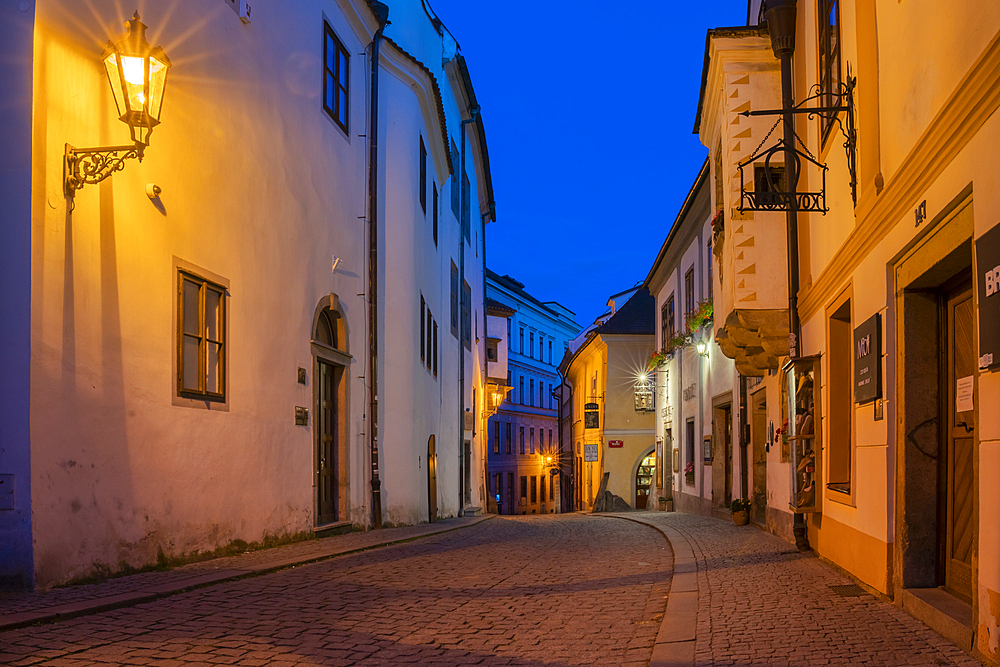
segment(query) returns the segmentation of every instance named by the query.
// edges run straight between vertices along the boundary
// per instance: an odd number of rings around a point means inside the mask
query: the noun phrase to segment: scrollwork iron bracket
[[[64,191],[67,197],[74,197],[76,190],[82,189],[84,185],[99,183],[114,173],[123,169],[127,159],[136,158],[142,162],[144,145],[137,143],[133,145],[86,148],[76,148],[66,143],[65,147],[64,166]]]
[[[846,81],[839,82],[839,92],[823,92],[818,84],[812,86],[810,90],[812,94],[791,108],[789,112],[793,114],[806,114],[809,119],[818,116],[830,123],[836,122],[845,140],[843,144],[846,154],[850,185],[855,206],[857,202],[857,132],[855,122],[854,95],[857,79],[851,75],[851,70],[848,64]],[[747,117],[751,116],[780,115],[784,113],[783,109],[745,111],[739,114]],[[817,100],[835,101],[836,103],[823,106],[806,106]],[[843,113],[844,119],[840,118]]]

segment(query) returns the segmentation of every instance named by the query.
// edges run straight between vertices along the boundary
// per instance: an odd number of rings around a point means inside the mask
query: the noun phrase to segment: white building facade
[[[8,103],[2,111],[15,158],[0,180],[9,217],[0,251],[5,283],[24,286],[3,310],[4,413],[0,481],[9,492],[0,507],[0,584],[7,587],[46,587],[91,574],[221,547],[234,540],[251,542],[388,523],[407,524],[460,514],[485,505],[485,454],[474,416],[482,412],[485,342],[483,295],[484,225],[494,217],[484,130],[467,69],[453,37],[423,3],[316,0],[285,6],[254,5],[252,17],[238,15],[226,0],[149,7],[142,17],[150,44],[160,44],[171,61],[161,118],[142,160],[127,160],[119,173],[65,194],[63,146],[116,146],[126,141],[101,57],[106,39],[119,40],[125,18],[114,2],[97,1],[84,16],[61,0],[0,8],[4,60],[19,63],[0,74]]]

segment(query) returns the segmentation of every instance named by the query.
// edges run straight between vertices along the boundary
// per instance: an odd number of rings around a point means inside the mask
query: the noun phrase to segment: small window
[[[662,348],[667,349],[670,341],[675,337],[675,319],[674,296],[672,293],[668,298],[661,311],[661,324]]]
[[[432,333],[435,326],[432,314],[428,307],[426,316],[427,324],[427,370],[432,371],[432,361],[434,356],[433,351],[433,337]]]
[[[712,241],[710,236],[707,244],[706,261],[708,273],[708,288],[707,292],[709,300],[713,299],[714,289],[713,258]]]
[[[487,361],[494,362],[498,361],[498,339],[488,339],[487,342],[486,353]]]
[[[524,428],[522,425],[519,429],[519,453],[524,456],[525,453],[525,439]]]
[[[419,139],[419,199],[422,210],[426,215],[427,195],[427,153],[422,135]]]
[[[454,337],[458,338],[459,334],[459,272],[457,267],[452,260],[451,265],[451,308],[450,312],[451,318],[451,332]]]
[[[324,23],[324,109],[327,113],[344,131],[348,133],[349,87],[349,54],[328,23]]]
[[[533,354],[534,344],[534,332],[529,332],[529,357],[533,359],[534,358]]]
[[[437,247],[438,241],[439,200],[439,195],[436,183],[432,183],[432,234],[435,247]]]
[[[338,317],[337,313],[333,312],[328,308],[324,308],[319,315],[316,326],[313,339],[316,342],[334,349],[339,349],[339,337],[337,323]]]
[[[539,361],[543,361],[544,343],[544,337],[541,333],[539,336],[539,358],[538,356]]]
[[[519,351],[522,355],[524,351],[524,329],[523,327],[519,329]]]
[[[552,362],[553,342],[551,339],[550,339],[548,342],[548,362],[551,366]]]
[[[520,496],[523,504],[527,497],[527,476],[520,476]]]
[[[500,454],[500,436],[501,426],[500,422],[494,422],[494,439],[493,454]]]
[[[819,88],[821,96],[821,106],[836,106],[839,102],[838,94],[840,90],[841,71],[840,64],[840,39],[839,0],[818,0],[818,9],[819,23],[818,27],[819,75]],[[822,139],[826,140],[835,122],[835,118],[820,116]]]
[[[451,208],[456,220],[461,221],[461,207],[461,195],[458,182],[457,173],[451,177]],[[454,164],[460,164],[460,156],[456,142],[452,138],[451,143],[451,150]]]
[[[463,173],[462,178],[462,225],[464,237],[467,243],[471,241],[470,233],[471,227],[471,206],[470,202],[471,196],[471,185],[467,174]]]
[[[533,475],[531,478],[531,496],[530,500],[531,504],[537,503],[537,485],[538,477]]]
[[[438,326],[437,322],[433,322],[433,352],[432,356],[433,366],[432,370],[435,377],[438,375]]]
[[[530,454],[534,455],[536,450],[535,445],[535,430],[533,427],[529,429],[529,438]]]
[[[425,353],[426,331],[425,316],[426,310],[424,297],[420,296],[420,339],[419,343],[420,351],[420,357],[422,363],[425,359]]]
[[[545,499],[545,475],[540,475],[539,478],[539,484],[540,488],[539,492],[543,503]]]
[[[512,426],[510,422],[505,423],[505,453],[508,455],[512,454],[512,443],[511,432]]]
[[[178,395],[216,401],[225,401],[226,357],[225,343],[226,333],[226,299],[225,288],[183,270],[179,273],[178,338]]]
[[[512,328],[511,321],[509,318],[506,320],[507,342],[507,350],[509,354],[511,352],[512,344],[511,336],[512,334]]]
[[[529,382],[529,406],[534,407],[534,398],[535,382],[533,378]],[[532,432],[533,434],[533,429]]]
[[[524,396],[524,377],[520,375],[519,380],[518,397],[520,405],[525,405]]]
[[[552,501],[554,500],[554,490],[555,484],[553,479],[549,486],[549,500]]]
[[[685,273],[685,317],[689,316],[694,309],[695,305],[694,271],[693,266]]]
[[[471,287],[467,282],[463,281],[462,308],[462,336],[465,348],[471,350],[472,345],[472,298]]]

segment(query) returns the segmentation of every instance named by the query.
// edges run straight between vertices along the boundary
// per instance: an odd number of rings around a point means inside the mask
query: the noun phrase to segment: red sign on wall
[[[611,440],[609,441],[608,442],[608,447],[611,448],[622,448],[624,444],[622,440]]]

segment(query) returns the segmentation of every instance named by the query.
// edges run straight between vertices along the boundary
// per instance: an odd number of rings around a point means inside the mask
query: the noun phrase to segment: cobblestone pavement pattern
[[[93,665],[118,664],[359,665],[624,665],[647,665],[665,605],[672,560],[663,536],[637,523],[579,515],[551,517],[503,517],[441,535],[188,592],[146,604],[52,624],[0,632],[0,664]]]
[[[654,525],[671,528],[687,538],[698,561],[699,606],[695,648],[697,665],[753,667],[823,665],[934,667],[948,666],[981,667],[980,663],[896,606],[866,593],[843,598],[830,587],[855,583],[814,556],[797,553],[795,546],[752,527],[737,527],[730,522],[679,513],[644,513],[629,515]]]

